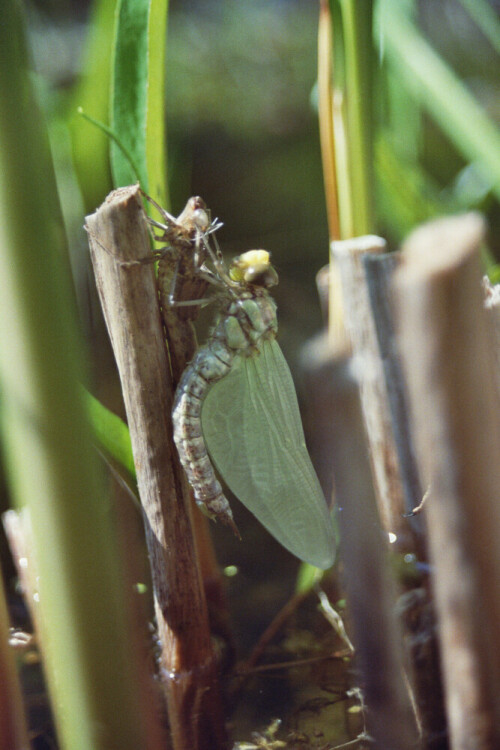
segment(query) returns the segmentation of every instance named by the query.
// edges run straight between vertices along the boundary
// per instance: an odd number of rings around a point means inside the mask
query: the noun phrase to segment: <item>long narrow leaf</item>
[[[69,122],[71,130],[74,166],[87,209],[93,209],[99,203],[111,187],[111,178],[109,160],[109,142],[105,133],[83,121],[77,113],[79,107],[95,119],[107,122],[109,115],[109,99],[111,56],[114,22],[115,0],[93,0],[88,27],[88,35],[81,74],[78,83],[69,96],[67,107],[70,114]]]
[[[163,110],[165,73],[164,69],[166,29],[167,0],[120,0],[117,9],[111,103],[111,127],[130,154],[137,169],[141,186],[147,192],[151,192],[158,201],[165,206],[166,194],[165,184],[166,176],[164,112]],[[111,159],[113,178],[116,187],[134,183],[137,178],[122,150],[113,142],[111,148]]]
[[[85,392],[84,396],[91,425],[99,447],[111,458],[118,462],[128,473],[131,477],[135,477],[135,469],[133,459],[130,437],[127,425],[116,415],[110,411],[89,392]]]
[[[0,258],[0,378],[2,397],[1,424],[6,468],[12,495],[17,504],[24,507],[30,522],[38,584],[41,642],[61,747],[103,750],[149,747],[148,706],[142,698],[144,691],[137,679],[138,669],[127,611],[116,530],[97,467],[78,383],[81,372],[76,320],[66,268],[54,176],[42,120],[30,88],[19,3],[15,0],[3,0],[0,28]]]
[[[387,56],[396,64],[409,89],[422,105],[431,115],[465,158],[476,163],[483,176],[490,184],[496,195],[500,198],[500,131],[454,73],[424,39],[415,26],[401,11],[397,0],[384,0],[381,20],[384,43]]]
[[[168,0],[152,0],[149,20],[148,75],[147,104],[146,149],[146,161],[151,195],[164,207],[168,209],[169,205],[167,182],[166,138],[165,86],[166,71],[165,66],[167,32]]]

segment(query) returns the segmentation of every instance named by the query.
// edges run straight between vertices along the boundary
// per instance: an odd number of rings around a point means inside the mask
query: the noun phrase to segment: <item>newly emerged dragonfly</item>
[[[253,249],[236,258],[227,272],[220,257],[212,254],[214,270],[211,281],[217,289],[216,298],[220,305],[220,320],[206,344],[200,348],[182,376],[175,395],[173,412],[174,436],[180,458],[199,505],[209,516],[217,518],[236,529],[229,504],[215,475],[214,466],[231,490],[281,544],[301,559],[325,570],[333,564],[335,553],[334,530],[326,503],[307,451],[293,381],[287,364],[275,339],[277,331],[276,305],[267,290],[278,281],[267,251]]]

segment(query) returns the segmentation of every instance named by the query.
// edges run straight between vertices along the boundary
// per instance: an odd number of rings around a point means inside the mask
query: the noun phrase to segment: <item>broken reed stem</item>
[[[397,455],[398,470],[404,499],[405,512],[410,513],[421,503],[423,494],[415,458],[409,422],[406,391],[400,358],[396,340],[396,327],[391,300],[391,284],[393,275],[400,262],[401,254],[393,252],[380,254],[365,254],[362,259],[371,311],[371,318],[374,324],[380,360],[382,366],[395,450]],[[413,518],[408,522],[413,532],[414,540],[418,546],[419,559],[423,560],[426,556],[423,540],[424,526],[422,518]]]
[[[395,449],[397,455],[399,475],[407,513],[411,512],[421,504],[423,497],[410,424],[406,386],[396,339],[396,325],[391,296],[391,284],[394,273],[401,261],[401,253],[368,254],[362,257],[372,316],[376,332],[380,359],[382,364]],[[397,606],[404,634],[404,645],[420,727],[422,750],[438,750],[446,746],[446,722],[443,697],[437,630],[435,626],[436,617],[432,600],[426,581],[419,579],[413,583],[412,590],[400,595]],[[418,562],[427,561],[424,515],[419,515],[406,520],[411,531]]]
[[[368,708],[367,728],[377,750],[396,748],[400,750],[414,750],[418,736],[415,718],[403,676],[403,662],[399,626],[395,616],[395,590],[388,564],[388,541],[380,525],[367,452],[358,384],[353,374],[351,360],[338,358],[332,367],[332,381],[335,385],[331,395],[334,409],[332,459],[337,504],[342,510],[338,517],[342,542],[341,550],[343,575],[352,623],[355,649],[355,661],[362,675],[363,690]]]
[[[138,186],[115,190],[94,214],[87,217],[91,253],[98,290],[121,379],[137,474],[138,485],[144,512],[147,541],[152,572],[158,633],[161,645],[161,675],[166,695],[173,746],[174,750],[210,750],[227,747],[214,653],[211,645],[207,611],[191,524],[189,492],[173,445],[171,420],[172,388],[152,263],[134,264],[126,263],[150,257],[149,235],[143,215]]]
[[[422,482],[430,494],[425,506],[441,645],[447,710],[452,750],[491,750],[500,746],[500,590],[498,584],[500,577],[500,506],[498,499],[500,484],[500,414],[494,367],[493,340],[482,301],[479,248],[484,236],[484,223],[478,214],[471,214],[432,222],[413,233],[404,245],[403,262],[395,275],[394,284],[399,322],[399,339],[408,385],[413,429]]]
[[[385,250],[386,244],[382,238],[369,235],[331,243],[331,251],[333,262],[340,271],[345,309],[344,322],[359,371],[359,380],[365,427],[368,443],[374,484],[381,521],[385,531],[396,534],[398,550],[415,551],[415,542],[410,524],[405,517],[405,497],[400,473],[383,368],[371,306],[363,260],[367,254],[382,254]]]

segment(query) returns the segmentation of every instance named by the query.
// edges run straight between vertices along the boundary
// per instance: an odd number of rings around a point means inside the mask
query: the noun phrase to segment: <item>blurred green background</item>
[[[200,194],[225,225],[218,235],[225,253],[231,255],[256,246],[271,250],[282,280],[276,294],[283,328],[289,308],[294,313],[294,337],[304,338],[320,325],[319,311],[313,300],[315,272],[328,260],[328,240],[320,157],[316,105],[318,3],[293,0],[217,0],[180,2],[171,0],[168,25],[166,110],[171,211],[178,214],[190,194]],[[81,229],[83,213],[95,210],[110,188],[106,138],[74,113],[80,104],[89,115],[107,121],[110,46],[114,0],[99,0],[95,3],[55,0],[26,2],[35,68],[52,129],[59,184],[81,304],[87,299],[85,262],[86,250]],[[408,91],[397,70],[385,65],[383,24],[380,33],[379,65],[374,72],[375,92],[377,229],[394,248],[412,226],[437,214],[474,207],[486,211],[494,237],[499,224],[499,207],[487,178],[472,167]],[[414,3],[415,22],[422,35],[445,60],[494,121],[500,118],[498,50],[483,34],[462,1]]]

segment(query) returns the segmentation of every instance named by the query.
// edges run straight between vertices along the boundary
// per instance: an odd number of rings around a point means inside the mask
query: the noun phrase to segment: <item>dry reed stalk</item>
[[[376,334],[376,353],[380,360],[389,413],[386,417],[390,422],[396,450],[406,508],[410,511],[421,502],[422,494],[409,425],[405,384],[396,343],[394,314],[390,302],[390,286],[393,273],[399,262],[400,253],[384,254],[373,253],[362,256],[371,315],[366,317]],[[413,589],[400,595],[395,606],[402,626],[406,665],[411,683],[415,708],[421,733],[421,748],[428,750],[444,750],[447,746],[446,728],[436,627],[432,601],[424,580],[415,579]],[[321,482],[327,497],[332,495],[332,458],[338,449],[332,445],[332,434],[337,435],[339,417],[335,400],[336,387],[332,373],[333,359],[325,337],[318,337],[304,350],[303,364],[308,386],[305,390],[314,428],[307,431],[309,445],[316,462]],[[410,530],[418,562],[426,561],[426,554],[423,517],[407,520]],[[326,283],[321,284],[322,305],[327,306]],[[360,307],[355,307],[350,313],[356,315]],[[377,390],[371,390],[372,395],[376,396]]]
[[[500,629],[500,548],[498,541],[500,534],[500,423],[491,332],[482,303],[479,249],[484,237],[484,222],[476,213],[437,221],[418,229],[406,242],[401,266],[395,275],[395,292],[399,322],[399,339],[407,379],[417,454],[422,481],[430,495],[425,507],[431,559],[434,567],[433,581],[439,625],[447,710],[452,750],[491,750],[500,747]]]
[[[363,419],[357,383],[349,360],[340,358],[331,367],[332,381],[335,385],[330,394],[334,429],[332,452],[336,501],[340,509],[339,522],[342,542],[341,553],[355,648],[355,661],[361,671],[363,690],[368,708],[367,729],[379,750],[396,747],[400,750],[415,749],[418,734],[415,718],[404,677],[399,625],[395,616],[396,591],[388,565],[388,542],[379,521],[365,441]]]
[[[332,257],[340,271],[345,309],[344,322],[358,368],[362,405],[374,483],[381,520],[386,531],[396,535],[398,550],[414,551],[415,545],[410,524],[404,517],[405,509],[405,495],[399,467],[383,368],[362,258],[369,254],[382,254],[385,250],[385,240],[375,236],[365,236],[331,243]]]
[[[152,264],[129,264],[150,256],[149,237],[143,215],[138,187],[127,187],[114,191],[96,212],[87,218],[91,251],[98,290],[121,379],[133,449],[140,495],[144,511],[148,547],[152,572],[158,633],[161,645],[161,675],[166,695],[172,740],[174,750],[211,750],[227,747],[214,653],[211,644],[206,605],[192,530],[189,492],[173,445],[171,420],[172,386],[158,302],[158,296]]]

